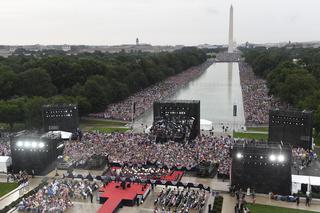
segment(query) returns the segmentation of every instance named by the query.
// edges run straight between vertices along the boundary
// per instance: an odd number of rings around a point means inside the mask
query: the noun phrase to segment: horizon
[[[84,44],[86,43],[81,44],[77,44],[61,43],[60,44],[54,43],[42,44],[44,43],[21,44],[0,44],[0,46],[37,46],[35,45],[44,46],[61,46],[65,45],[74,46],[113,46],[132,45],[136,45],[133,41],[132,43],[128,43],[110,44]],[[143,45],[160,46],[179,46],[192,47],[196,47],[202,45],[211,45],[224,46],[228,46],[227,42],[222,44],[212,43],[201,43],[193,45],[177,44],[161,44],[143,43],[139,43],[139,45]],[[248,42],[251,44],[261,45],[274,44],[279,44],[288,43],[289,41],[280,41],[276,42],[268,42],[260,43]],[[311,40],[309,41],[290,41],[291,43],[320,43],[320,40]],[[247,42],[242,42],[244,43],[237,43],[237,47],[246,43]]]

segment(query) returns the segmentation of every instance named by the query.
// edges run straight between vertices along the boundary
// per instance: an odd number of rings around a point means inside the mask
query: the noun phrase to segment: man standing
[[[310,206],[310,198],[308,194],[306,197],[306,206]]]
[[[89,196],[90,196],[91,203],[93,203],[93,193],[91,192],[89,192]]]

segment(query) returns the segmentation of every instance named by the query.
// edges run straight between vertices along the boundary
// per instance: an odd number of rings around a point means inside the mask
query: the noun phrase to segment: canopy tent
[[[69,140],[71,138],[72,134],[71,132],[61,131],[51,131],[47,132],[44,136],[57,135],[61,135],[61,138],[64,140]]]
[[[200,129],[203,130],[207,131],[212,130],[212,126],[213,126],[211,121],[203,119],[200,119]]]
[[[8,173],[7,172],[7,167],[11,166],[12,162],[12,161],[11,157],[7,156],[0,156],[0,172]]]
[[[311,184],[313,186],[320,186],[320,177],[312,176],[296,175],[292,175],[292,193],[297,193],[300,189],[301,191],[301,184],[307,184],[309,187],[307,188],[310,188]]]

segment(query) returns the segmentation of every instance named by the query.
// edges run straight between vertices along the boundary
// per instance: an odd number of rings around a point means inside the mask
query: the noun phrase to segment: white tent
[[[301,191],[301,184],[307,184],[309,187],[307,188],[310,188],[311,184],[313,186],[320,186],[320,177],[312,176],[296,175],[292,175],[292,193],[297,193],[300,189]]]
[[[0,172],[8,173],[7,172],[7,167],[8,167],[12,164],[12,160],[11,157],[7,156],[0,156]]]
[[[200,119],[200,129],[203,130],[207,131],[212,130],[212,122],[208,120],[202,119]]]
[[[67,140],[71,138],[72,134],[71,132],[61,131],[50,131],[46,133],[45,136],[56,135],[60,135],[61,133],[61,137],[63,140]]]

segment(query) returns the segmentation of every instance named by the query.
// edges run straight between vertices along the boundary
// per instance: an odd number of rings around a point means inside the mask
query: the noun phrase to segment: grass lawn
[[[0,197],[1,197],[13,190],[18,187],[18,184],[16,183],[0,183]]]
[[[255,131],[264,132],[268,132],[268,127],[249,127],[248,126],[247,131]]]
[[[120,127],[93,127],[95,128],[91,128],[90,131],[98,131],[102,133],[106,133],[119,132],[127,132],[125,131],[129,130],[129,128],[123,127],[124,128]]]
[[[233,135],[234,138],[244,138],[249,139],[262,140],[267,141],[268,139],[268,134],[254,133],[247,133],[239,132],[235,132]]]
[[[294,209],[278,207],[274,206],[271,206],[258,204],[251,205],[253,204],[247,204],[247,206],[250,210],[251,213],[315,213],[314,211],[310,211]]]
[[[123,127],[127,124],[126,122],[110,120],[106,120],[90,119],[83,119],[81,120],[80,121],[80,125],[79,125],[82,130],[87,131],[94,129],[105,128],[112,128]]]

